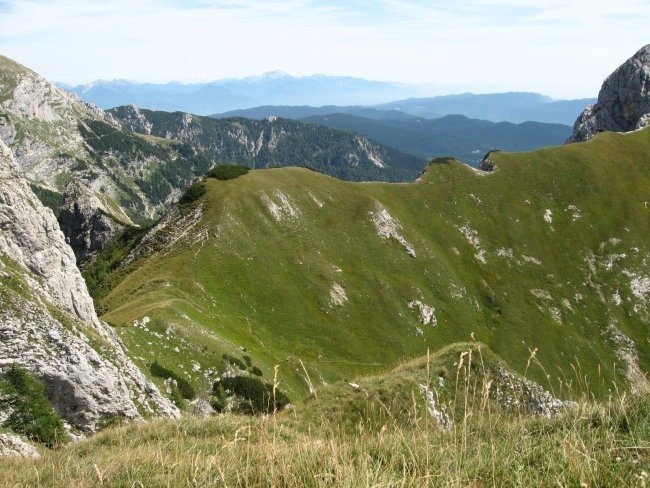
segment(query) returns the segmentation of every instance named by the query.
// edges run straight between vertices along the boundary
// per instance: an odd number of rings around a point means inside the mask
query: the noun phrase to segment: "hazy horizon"
[[[414,97],[456,96],[469,94],[474,95],[487,95],[513,93],[527,93],[545,96],[554,100],[566,100],[566,98],[556,98],[544,93],[527,90],[512,90],[500,92],[492,91],[447,91],[440,87],[429,85],[413,85],[406,83],[389,80],[373,80],[359,77],[339,76],[342,78],[347,78],[374,83],[392,83],[397,86],[402,85],[406,91],[410,89],[412,91],[418,90],[422,92],[413,96]],[[262,79],[268,75],[273,75],[279,70],[258,74],[254,74],[239,78],[224,78],[212,80],[185,82],[177,80],[162,81],[160,82],[140,81],[123,78],[103,79],[90,80],[90,81],[73,85],[55,80],[49,80],[55,83],[72,88],[87,87],[102,83],[109,83],[148,84],[164,86],[165,85],[180,85],[186,87],[194,85],[198,85],[202,86],[207,84],[231,81],[236,82],[257,79]],[[285,76],[296,79],[305,79],[319,77],[336,77],[338,76],[319,73],[297,76],[290,73],[282,72]],[[584,99],[597,98],[597,92],[590,96],[577,97],[574,99]],[[449,90],[454,90],[451,86]]]
[[[190,0],[186,1],[158,0],[95,2],[77,0],[0,0],[0,52],[55,82],[74,86],[101,80],[125,80],[155,83],[180,82],[186,84],[248,77],[279,70],[298,77],[320,74],[406,84],[425,88],[424,96],[466,93],[536,92],[558,99],[595,97],[606,76],[648,42],[646,19],[650,17],[650,2],[643,0],[624,0],[615,4],[599,0],[524,0],[516,2],[503,0],[422,1],[414,0],[343,1],[339,0]]]

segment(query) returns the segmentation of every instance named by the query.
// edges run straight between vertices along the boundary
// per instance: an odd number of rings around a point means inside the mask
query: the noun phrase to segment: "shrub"
[[[198,181],[191,184],[190,186],[181,197],[179,201],[180,204],[187,204],[195,201],[207,192],[203,182]]]
[[[253,366],[250,371],[253,375],[260,376],[260,377],[264,375],[263,374],[261,370],[257,366]]]
[[[247,368],[246,364],[244,364],[244,362],[237,358],[228,354],[223,354],[222,357],[225,361],[231,365],[236,367],[241,370],[245,371]]]
[[[170,398],[175,405],[180,409],[185,409],[185,400],[179,388],[178,384],[176,380],[170,378]]]
[[[272,384],[265,383],[258,379],[247,376],[236,376],[234,377],[224,378],[214,383],[213,388],[214,403],[222,403],[225,399],[224,394],[227,396],[237,396],[243,400],[239,405],[237,409],[239,413],[251,414],[270,413],[283,408],[291,402],[286,394],[276,388],[274,395]]]
[[[431,165],[435,164],[440,165],[448,165],[452,163],[455,159],[454,157],[450,157],[447,156],[443,157],[438,157],[433,159],[429,164]]]
[[[217,165],[208,171],[206,175],[208,177],[217,179],[221,180],[225,180],[234,179],[238,177],[246,174],[249,172],[249,168],[245,166],[236,164],[223,164],[221,165]]]
[[[69,437],[65,430],[63,420],[54,410],[45,395],[45,389],[43,384],[22,367],[13,364],[2,377],[0,389],[5,391],[5,401],[13,411],[5,421],[3,425],[25,436],[34,441],[42,443],[49,447],[54,447],[68,441]]]
[[[213,409],[217,412],[223,412],[227,405],[227,394],[224,389],[223,385],[219,382],[216,382],[213,387],[213,394],[211,398],[210,403]]]
[[[193,388],[189,382],[171,370],[164,367],[155,360],[149,367],[151,374],[157,377],[165,379],[171,378],[175,381],[179,392],[182,398],[189,400],[196,398],[196,394]],[[178,400],[177,396],[172,387],[172,400]]]
[[[29,183],[29,185],[32,190],[39,199],[43,205],[51,209],[54,213],[57,218],[59,217],[61,210],[61,206],[63,202],[62,194],[54,191],[49,190],[33,183]]]

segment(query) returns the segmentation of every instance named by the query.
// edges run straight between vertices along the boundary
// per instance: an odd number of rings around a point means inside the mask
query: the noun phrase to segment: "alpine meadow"
[[[283,89],[297,97],[316,83],[323,94],[358,85],[368,98],[389,86],[347,78],[281,76],[189,86],[104,82],[67,91],[7,57],[0,57],[0,487],[248,487],[513,486],[648,487],[650,473],[650,48],[647,44],[613,72],[570,129],[551,118],[577,105],[528,93],[399,100],[365,106],[281,106]],[[246,98],[245,88],[265,102],[217,117],[161,110],[187,101],[193,107],[228,106]],[[500,116],[509,109],[514,123],[468,119],[462,111]],[[79,97],[116,101],[106,111]],[[150,105],[144,109],[128,101],[135,94]],[[155,107],[163,92],[178,98]],[[537,112],[543,120],[517,119]],[[266,82],[275,91],[265,99]]]

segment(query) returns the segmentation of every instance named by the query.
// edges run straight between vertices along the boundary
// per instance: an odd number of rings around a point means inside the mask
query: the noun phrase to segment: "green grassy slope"
[[[532,350],[545,368],[529,368],[528,375],[548,388],[581,382],[598,397],[628,383],[640,370],[646,370],[650,361],[648,288],[650,249],[650,130],[629,134],[602,134],[591,142],[516,154],[492,153],[498,171],[483,175],[457,162],[430,166],[419,182],[411,184],[349,183],[297,168],[254,171],[233,181],[206,180],[207,193],[159,226],[157,249],[112,277],[113,288],[101,302],[104,318],[114,326],[142,366],[156,359],[200,386],[230,367],[221,355],[250,356],[268,379],[277,363],[284,388],[295,398],[307,394],[301,359],[314,384],[388,370],[400,361],[475,335],[513,368],[523,373]],[[423,324],[415,300],[434,309],[435,323]],[[387,230],[386,219],[391,218],[399,238],[379,236],[377,221]],[[131,325],[146,316],[151,320],[144,328]]]

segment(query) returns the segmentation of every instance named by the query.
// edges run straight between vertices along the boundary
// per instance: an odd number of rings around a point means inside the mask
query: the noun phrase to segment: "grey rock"
[[[121,125],[126,129],[144,134],[150,135],[153,127],[153,123],[149,121],[136,105],[128,105],[124,107],[125,109],[124,115],[120,120]]]
[[[41,456],[34,446],[17,436],[9,434],[0,434],[0,458],[5,457],[14,457],[39,459]]]
[[[82,321],[99,327],[99,322],[84,281],[76,266],[74,255],[65,241],[54,214],[41,203],[18,173],[18,169],[9,149],[0,140],[0,221],[0,254],[7,256],[41,278],[34,286],[39,288],[48,295],[56,306],[73,315]]]
[[[114,217],[106,205],[80,180],[71,179],[66,186],[63,195],[64,200],[59,218],[59,224],[75,255],[78,263],[84,261],[97,251],[103,249],[108,241],[125,230],[126,224]]]
[[[528,412],[548,418],[553,418],[567,411],[578,407],[577,403],[556,398],[540,385],[524,377],[520,376],[501,367],[496,367],[494,371],[495,377],[490,385],[489,394],[508,411],[515,411]]]
[[[190,404],[192,413],[195,417],[202,418],[206,418],[216,413],[215,411],[207,400],[203,398],[198,398]]]
[[[489,172],[490,172],[494,171],[495,167],[493,160],[489,159],[489,154],[483,158],[479,164],[478,169],[482,171]]]
[[[650,87],[650,44],[643,47],[611,74],[604,82],[600,90],[597,103],[586,108],[575,122],[572,135],[567,141],[568,143],[585,141],[590,139],[599,132],[605,131],[626,132],[640,129],[650,125],[650,95],[648,91]]]
[[[23,365],[46,384],[46,393],[53,406],[70,424],[84,431],[93,432],[102,419],[117,415],[136,420],[144,414],[178,416],[178,410],[149,382],[127,356],[125,348],[113,330],[98,319],[84,281],[75,263],[75,256],[65,240],[52,211],[44,207],[21,177],[9,149],[0,140],[0,291],[0,371],[12,364]]]
[[[84,102],[76,96],[52,84],[34,72],[0,55],[0,138],[10,149],[18,166],[21,175],[47,189],[61,192],[71,175],[85,182],[91,191],[107,200],[112,200],[113,215],[124,221],[120,214],[128,213],[133,216],[153,219],[163,215],[186,187],[187,180],[183,178],[170,182],[172,187],[164,201],[150,199],[136,181],[146,180],[154,168],[166,163],[157,156],[167,153],[167,148],[150,141],[143,144],[149,145],[150,151],[132,152],[128,143],[123,148],[104,152],[92,146],[93,134],[97,127],[115,131],[116,138],[129,139],[133,135],[123,130],[111,114]],[[134,124],[138,119],[138,110],[132,112]],[[141,121],[138,127],[146,132],[146,123]],[[175,156],[170,154],[169,163]]]

